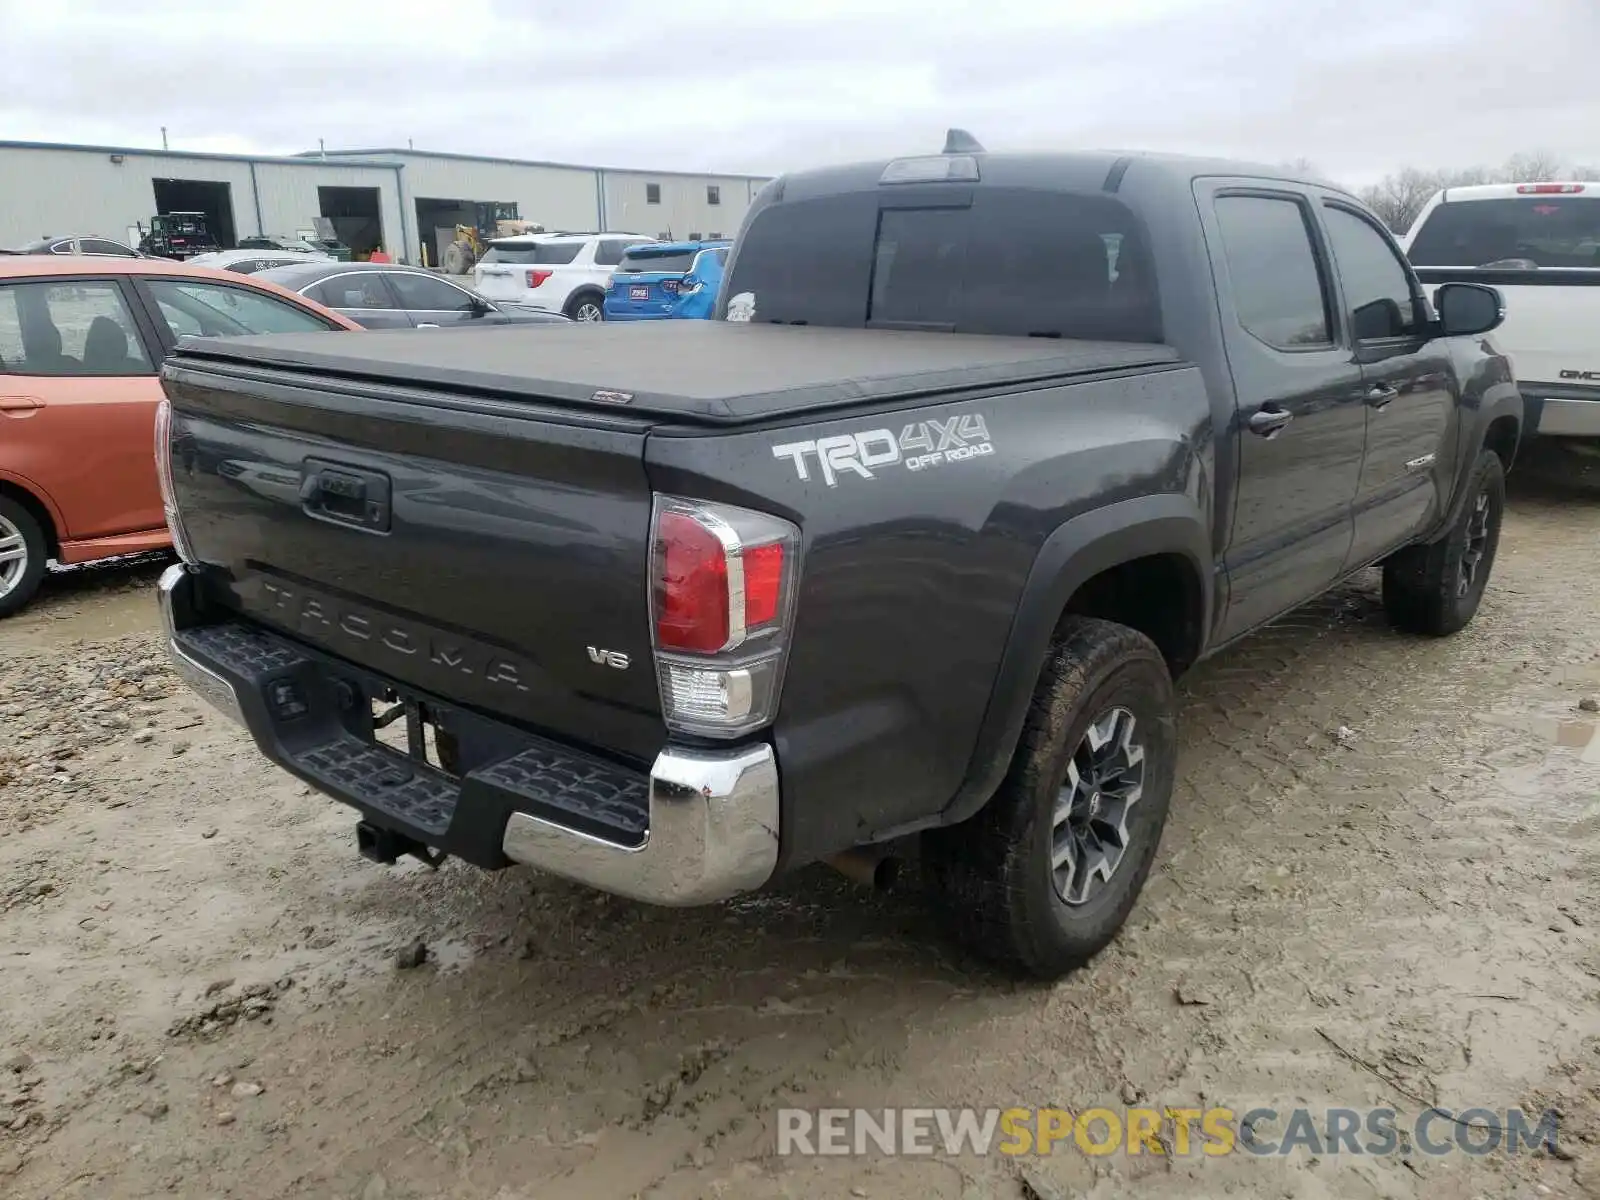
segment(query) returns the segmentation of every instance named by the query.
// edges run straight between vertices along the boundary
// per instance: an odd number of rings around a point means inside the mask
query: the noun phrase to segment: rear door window
[[[395,300],[381,277],[376,273],[351,273],[330,278],[306,289],[304,294],[325,306],[338,309],[392,310],[398,307]]]
[[[1141,227],[1126,206],[1112,197],[1003,188],[978,188],[969,207],[880,207],[877,193],[864,193],[774,205],[756,216],[734,256],[727,295],[751,294],[757,321],[936,329],[963,332],[1126,341],[1161,341],[1161,326],[1155,276]]]
[[[1282,351],[1329,347],[1332,341],[1327,291],[1313,242],[1307,209],[1300,200],[1288,197],[1225,195],[1217,199],[1215,209],[1234,306],[1239,324],[1261,342]]]
[[[155,279],[143,283],[172,335],[221,336],[287,332],[305,332],[335,328],[314,313],[293,303],[248,287],[187,280]]]
[[[409,310],[430,311],[466,312],[474,307],[473,297],[462,289],[441,280],[419,274],[400,272],[388,275],[388,280],[399,296],[402,308]]]
[[[118,283],[107,280],[55,283],[35,282],[0,285],[0,373],[40,376],[125,376],[153,374],[154,369]]]
[[[1600,268],[1600,196],[1549,194],[1513,198],[1446,202],[1435,207],[1411,241],[1408,257],[1415,266],[1500,267],[1507,269]]]

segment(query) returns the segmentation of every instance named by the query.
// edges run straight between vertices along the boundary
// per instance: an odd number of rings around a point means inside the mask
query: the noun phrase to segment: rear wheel
[[[27,509],[8,497],[0,496],[0,617],[8,616],[20,610],[32,599],[44,575],[47,553],[47,540],[39,523]]]
[[[1408,547],[1387,559],[1383,567],[1383,601],[1391,623],[1404,631],[1433,636],[1453,635],[1471,621],[1481,602],[1496,555],[1505,501],[1504,465],[1494,451],[1482,450],[1467,480],[1467,500],[1460,515],[1443,539],[1431,544]]]
[[[1135,630],[1103,620],[1080,618],[1065,626],[1044,667],[1012,766],[994,798],[971,820],[924,835],[924,862],[932,901],[950,932],[975,954],[1039,978],[1054,979],[1083,964],[1112,940],[1131,910],[1149,872],[1165,822],[1176,772],[1174,696],[1166,664],[1153,642]]]
[[[580,292],[568,303],[566,315],[574,321],[589,323],[604,321],[603,299],[598,293],[588,292]]]

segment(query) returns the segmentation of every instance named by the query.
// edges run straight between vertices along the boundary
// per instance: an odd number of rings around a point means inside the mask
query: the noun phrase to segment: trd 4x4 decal
[[[809,480],[813,459],[827,487],[835,487],[840,476],[849,473],[868,479],[877,478],[874,472],[902,462],[907,470],[918,471],[994,453],[985,421],[981,414],[969,413],[942,419],[930,419],[905,425],[897,437],[891,429],[883,428],[773,445],[774,457],[791,459],[801,480]]]

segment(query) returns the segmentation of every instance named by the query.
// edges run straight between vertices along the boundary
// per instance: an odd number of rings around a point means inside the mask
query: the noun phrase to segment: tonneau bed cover
[[[184,338],[170,366],[232,373],[254,367],[310,372],[353,381],[385,382],[444,391],[615,410],[688,423],[731,425],[866,401],[894,401],[971,389],[1029,386],[1071,377],[1178,363],[1176,351],[1160,344],[1092,342],[917,332],[685,321],[620,324],[436,330],[388,330],[338,334],[290,334],[224,339]]]

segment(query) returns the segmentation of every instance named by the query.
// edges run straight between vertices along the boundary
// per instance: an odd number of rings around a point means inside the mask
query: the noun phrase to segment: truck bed
[[[451,393],[612,411],[685,423],[726,427],[867,401],[902,401],[979,388],[1020,388],[1086,375],[1176,364],[1177,353],[1165,345],[957,335],[942,333],[673,321],[622,324],[452,330],[382,330],[352,335],[294,334],[220,340],[184,339],[171,363],[217,373],[263,367]]]

